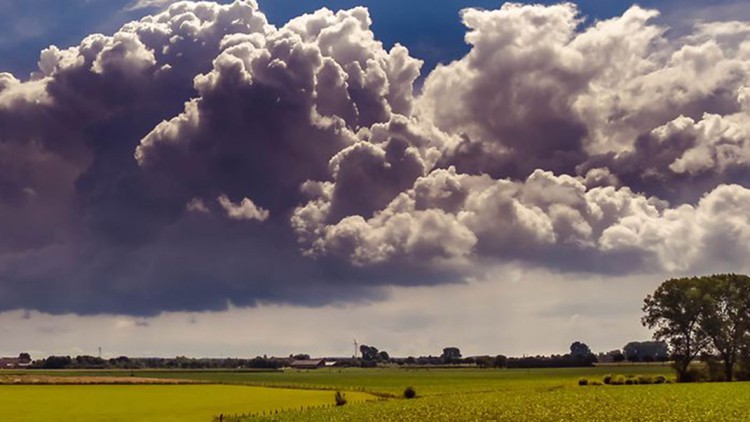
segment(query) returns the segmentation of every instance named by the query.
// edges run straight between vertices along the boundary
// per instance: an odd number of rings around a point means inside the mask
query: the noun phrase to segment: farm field
[[[613,367],[571,368],[551,369],[489,369],[467,368],[449,369],[383,368],[371,369],[349,368],[340,369],[334,368],[306,371],[291,370],[265,372],[238,370],[147,370],[125,371],[35,371],[31,373],[48,376],[73,377],[88,377],[107,376],[120,377],[132,375],[139,378],[149,378],[191,380],[213,383],[329,390],[363,391],[400,396],[406,386],[414,386],[421,395],[452,394],[458,392],[479,392],[503,390],[515,390],[522,387],[538,387],[561,386],[575,384],[581,376],[600,380],[605,374],[640,374],[673,376],[671,368],[657,365],[641,366],[624,365]]]
[[[428,396],[411,400],[392,400],[385,402],[357,404],[336,408],[289,413],[274,417],[243,419],[243,421],[292,421],[296,422],[337,421],[389,421],[420,422],[479,421],[691,421],[750,421],[750,383],[735,384],[685,384],[587,387],[569,386],[557,388],[526,388],[499,392]]]
[[[201,381],[209,384],[169,386],[89,386],[94,392],[98,388],[105,389],[89,395],[70,397],[78,386],[0,386],[0,421],[65,420],[45,418],[43,411],[50,412],[73,400],[78,403],[114,402],[120,404],[111,408],[111,418],[93,418],[88,413],[74,420],[210,421],[214,415],[252,414],[257,415],[242,421],[483,421],[491,420],[506,421],[745,421],[750,420],[750,383],[673,384],[620,386],[578,386],[578,380],[601,381],[606,374],[666,376],[672,380],[673,374],[668,366],[624,366],[559,369],[406,369],[394,368],[362,369],[326,369],[311,371],[292,370],[273,372],[236,371],[132,371],[134,377]],[[48,388],[59,389],[52,397],[68,396],[67,400],[44,399],[36,418],[5,417],[6,403],[12,403],[18,409],[29,405],[28,398]],[[37,371],[40,376],[57,377],[131,376],[131,371]],[[333,390],[344,390],[350,403],[342,407],[299,409],[333,404]],[[413,400],[400,399],[406,386],[413,386],[419,396]],[[7,395],[15,390],[28,401],[21,405]],[[374,398],[365,392],[396,398],[384,401],[362,402]],[[290,410],[271,416],[256,416],[265,410]],[[132,388],[125,395],[116,388]],[[92,413],[102,406],[87,406]],[[38,389],[24,392],[24,388]]]
[[[143,422],[147,421],[182,422],[207,422],[220,413],[233,414],[257,413],[303,407],[333,405],[333,393],[329,391],[298,390],[222,385],[8,385],[0,387],[0,420],[5,422],[73,421],[80,422]],[[373,399],[369,394],[353,392],[346,395],[350,402]]]

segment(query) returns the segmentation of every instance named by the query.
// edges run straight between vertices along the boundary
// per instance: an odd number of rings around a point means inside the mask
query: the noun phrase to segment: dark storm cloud
[[[0,73],[0,309],[31,308],[54,312],[154,314],[165,310],[205,310],[263,302],[321,304],[378,297],[383,285],[427,285],[460,280],[485,264],[512,261],[558,269],[618,274],[649,269],[676,271],[734,265],[747,258],[743,246],[750,238],[748,170],[750,44],[743,40],[750,27],[740,23],[704,24],[686,37],[670,39],[652,21],[656,13],[634,7],[624,15],[583,29],[574,5],[540,6],[506,5],[496,11],[464,10],[470,54],[427,75],[422,95],[413,94],[422,64],[399,45],[387,51],[373,34],[368,10],[321,11],[294,19],[280,29],[269,25],[252,0],[227,4],[179,2],[153,16],[126,25],[113,36],[93,35],[65,51],[52,46],[41,54],[38,73],[26,82]]]

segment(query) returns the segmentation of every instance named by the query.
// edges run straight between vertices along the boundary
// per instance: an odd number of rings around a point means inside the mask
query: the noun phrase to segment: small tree
[[[577,358],[581,358],[581,359],[589,357],[593,354],[589,346],[581,342],[577,341],[572,343],[570,347],[570,352],[572,357]]]
[[[443,349],[441,357],[444,363],[456,363],[460,360],[462,356],[459,348],[455,347],[447,347]]]
[[[366,345],[361,345],[360,350],[362,357],[363,361],[375,361],[378,357],[379,350],[375,347],[370,346]]]
[[[494,358],[493,362],[493,366],[497,368],[506,368],[508,363],[508,359],[506,356],[502,355],[498,355]]]

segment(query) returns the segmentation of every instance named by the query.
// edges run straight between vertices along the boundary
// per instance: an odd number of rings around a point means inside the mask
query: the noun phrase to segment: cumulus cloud
[[[746,232],[750,229],[750,218],[739,211],[746,203],[750,190],[738,185],[724,185],[707,194],[695,205],[670,206],[666,201],[636,193],[627,187],[617,188],[610,186],[586,187],[586,179],[537,170],[524,181],[494,180],[489,177],[460,174],[452,167],[446,170],[440,169],[416,181],[413,188],[402,194],[372,218],[348,217],[335,224],[324,225],[327,204],[319,200],[298,209],[294,220],[300,233],[312,237],[307,252],[311,254],[340,254],[360,265],[391,261],[432,259],[438,264],[462,262],[467,265],[482,259],[520,260],[533,265],[573,270],[624,271],[627,266],[644,271],[701,271],[723,265],[733,268],[741,266],[745,255]]]
[[[162,11],[127,24],[111,36],[91,35],[72,48],[49,47],[40,54],[39,69],[28,81],[0,72],[0,305],[0,309],[35,308],[50,312],[152,314],[167,310],[205,310],[272,302],[317,304],[380,297],[384,285],[428,285],[465,280],[487,266],[510,262],[556,270],[605,274],[739,270],[747,260],[749,188],[750,24],[740,22],[704,23],[677,37],[654,22],[658,12],[634,6],[621,16],[586,26],[572,3],[551,6],[507,4],[495,10],[466,9],[462,12],[470,53],[423,76],[420,61],[399,44],[388,49],[377,39],[368,10],[360,7],[336,12],[325,9],[293,19],[282,27],[271,26],[253,0],[224,5],[208,2],[176,2]],[[421,93],[414,89],[420,75],[425,77]]]
[[[269,211],[255,205],[249,198],[245,198],[238,204],[233,203],[226,195],[222,195],[217,199],[221,206],[226,211],[228,218],[236,220],[254,220],[262,222],[269,218]]]
[[[523,178],[540,168],[562,173],[584,175],[592,167],[606,167],[639,190],[679,200],[685,200],[675,191],[654,189],[655,178],[668,179],[676,187],[696,181],[691,177],[684,177],[661,160],[667,155],[673,160],[679,159],[691,147],[691,143],[661,143],[651,138],[652,131],[682,116],[698,120],[705,114],[730,115],[741,110],[737,98],[748,83],[746,23],[703,23],[691,34],[674,40],[665,36],[666,29],[652,22],[659,12],[633,7],[622,16],[599,22],[583,30],[578,29],[581,22],[573,3],[548,7],[508,4],[497,10],[465,10],[462,17],[470,31],[466,38],[473,48],[467,57],[437,69],[427,77],[419,105],[425,116],[445,131],[462,135],[465,140],[449,150],[443,161],[471,174],[486,173],[498,178],[506,177]],[[710,183],[715,187],[722,183],[738,181],[732,172],[717,171]]]

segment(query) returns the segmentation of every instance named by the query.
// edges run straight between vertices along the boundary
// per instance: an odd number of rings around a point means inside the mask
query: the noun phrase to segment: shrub
[[[595,386],[600,386],[604,385],[602,383],[597,381],[594,381],[590,383],[590,385]]]
[[[622,375],[617,375],[613,377],[610,382],[611,385],[624,385],[626,382],[626,378]]]
[[[738,381],[750,381],[750,371],[744,369],[740,369],[740,370],[735,371],[735,379]]]
[[[744,351],[739,359],[738,363],[738,367],[735,372],[735,378],[739,381],[750,381],[750,345],[748,345]]]
[[[625,385],[632,385],[636,384],[636,380],[632,378],[627,378],[625,381]]]
[[[639,375],[637,378],[638,385],[639,384],[653,384],[654,382],[654,378],[650,376],[643,375]]]
[[[613,376],[610,374],[603,376],[603,383],[608,385],[611,383]]]
[[[657,384],[663,384],[667,382],[667,380],[665,376],[659,375],[654,379],[654,383]]]
[[[705,360],[705,371],[706,377],[709,381],[714,382],[723,382],[727,381],[726,376],[724,372],[724,368],[722,363],[712,358]]]
[[[581,386],[586,386],[590,383],[589,382],[586,378],[581,378],[580,380],[579,378],[578,385]]]
[[[347,404],[347,400],[345,396],[346,395],[339,391],[336,391],[335,396],[335,402],[336,406],[342,406],[346,404]]]
[[[412,399],[416,397],[416,392],[414,388],[410,386],[405,389],[403,394],[406,399]]]
[[[682,383],[689,383],[705,381],[708,378],[706,373],[699,368],[695,367],[690,367],[685,373],[678,377],[677,382]]]

